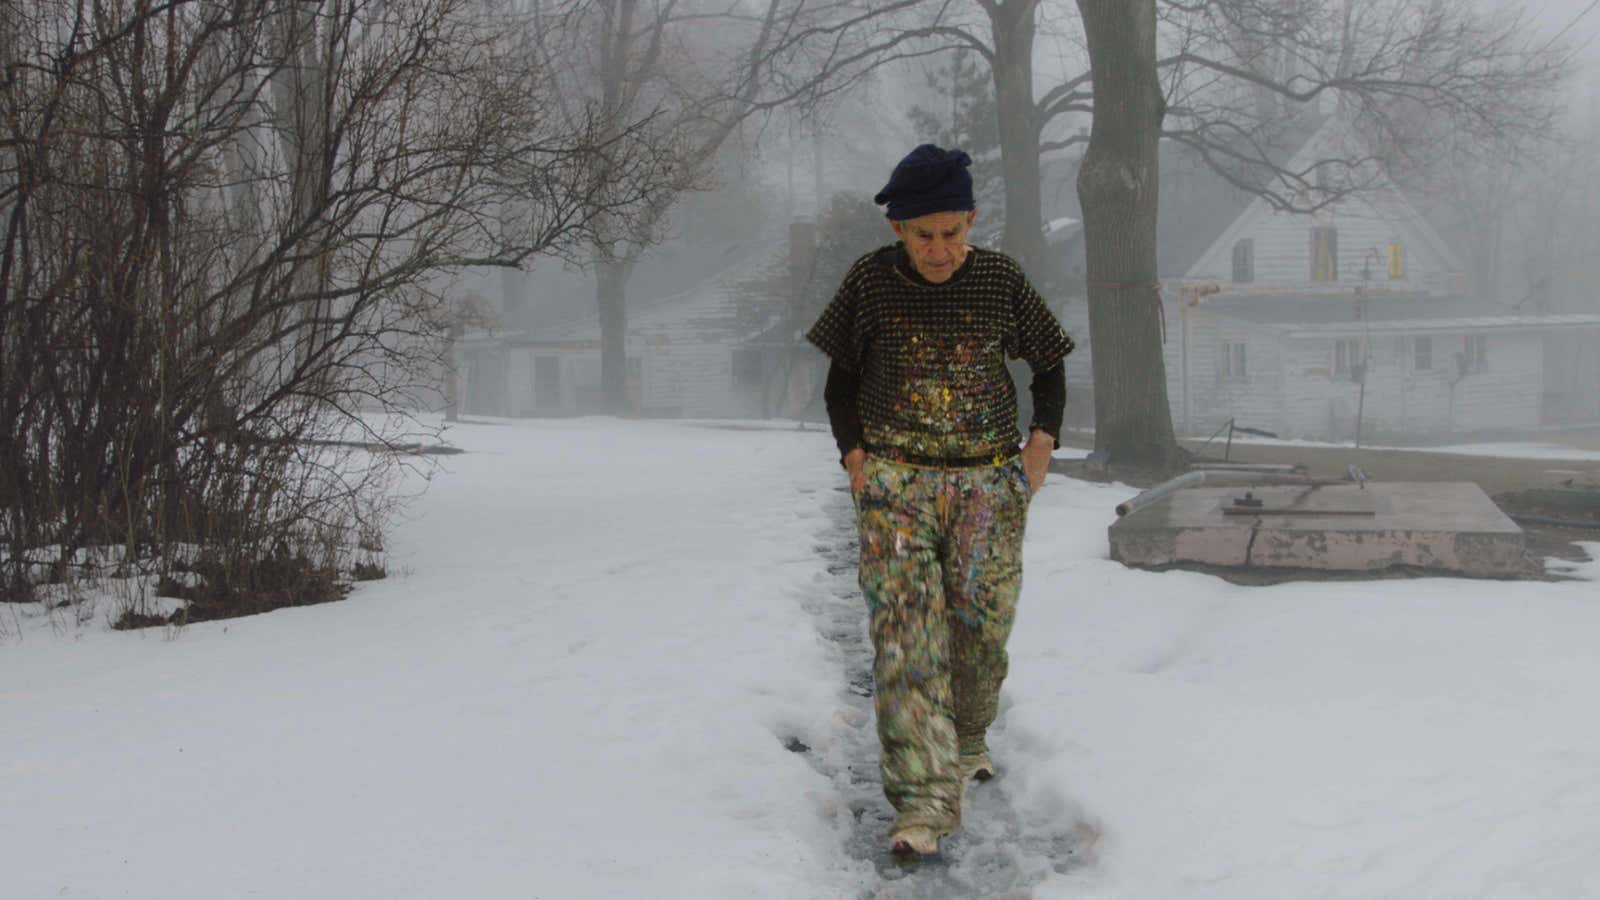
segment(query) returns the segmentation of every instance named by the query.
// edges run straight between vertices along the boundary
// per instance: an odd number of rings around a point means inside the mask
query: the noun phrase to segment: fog
[[[1474,481],[1499,504],[1536,486],[1592,514],[1600,469],[1600,0],[1052,0],[733,0],[0,0],[0,670],[0,718],[17,727],[6,802],[23,894],[170,896],[176,846],[195,895],[342,896],[596,896],[1121,896],[1577,896],[1595,885],[1594,597],[1596,526],[1524,496],[1528,540],[1517,580],[1316,578],[1272,585],[1122,565],[1105,540],[1115,507],[1166,470],[1106,451],[1107,432],[1135,423],[1171,470],[1199,455],[1324,467],[1316,476],[1434,480]],[[1004,476],[1026,511],[1029,593],[993,747],[1001,768],[958,838],[916,878],[889,860],[865,602],[855,584],[859,509],[840,474],[823,393],[831,362],[804,338],[855,263],[894,238],[875,195],[903,155],[925,141],[969,152],[977,213],[970,244],[1012,256],[1072,338],[1062,445]],[[1083,28],[1079,12],[1125,13],[1161,89],[1106,103],[1105,33]],[[1158,215],[1131,201],[1124,240],[1106,239],[1106,199],[1154,195]],[[1106,160],[1106,122],[1137,148]],[[1028,363],[1007,360],[1027,406]],[[917,363],[958,369],[921,342]],[[984,429],[1008,418],[967,403]],[[1049,325],[1025,291],[1012,306]]]
[[[0,50],[15,77],[0,84],[0,207],[7,211],[0,272],[0,503],[36,503],[7,535],[19,584],[26,551],[87,541],[116,519],[136,548],[152,529],[175,542],[171,510],[241,499],[261,446],[365,445],[382,413],[507,418],[740,419],[823,424],[826,359],[803,339],[853,262],[893,239],[872,197],[904,153],[925,141],[969,152],[978,217],[970,242],[1013,256],[1078,345],[1067,361],[1067,437],[1087,444],[1104,411],[1190,439],[1231,431],[1336,445],[1457,443],[1593,431],[1600,421],[1600,95],[1594,1],[1242,0],[1158,3],[1147,34],[1164,103],[1159,116],[1136,121],[1123,103],[1096,110],[1089,38],[1074,3],[643,3],[511,0],[241,1],[227,17],[214,2],[102,3],[90,18],[71,0],[0,0]],[[1109,182],[1159,195],[1157,221],[1123,246],[1090,234],[1077,188],[1098,122],[1132,124],[1146,151],[1108,162]],[[1093,266],[1153,259],[1159,299],[1121,318]],[[326,500],[318,461],[279,457],[282,481]],[[1094,332],[1120,350],[1097,361],[1118,371],[1097,388]],[[256,500],[217,519],[276,515]],[[1134,382],[1152,402],[1129,402],[1115,392]]]
[[[1349,443],[1360,415],[1367,434],[1429,444],[1475,434],[1498,437],[1600,423],[1600,330],[1582,316],[1600,314],[1596,291],[1600,253],[1600,15],[1587,0],[1479,3],[1474,37],[1449,52],[1391,60],[1362,42],[1360,13],[1393,13],[1396,35],[1422,28],[1424,5],[1404,2],[1299,5],[1303,15],[1355,9],[1357,24],[1341,44],[1314,23],[1272,18],[1294,4],[1239,5],[1266,25],[1245,38],[1174,13],[1163,20],[1160,43],[1244,61],[1274,79],[1298,86],[1333,81],[1323,55],[1341,53],[1372,66],[1459,66],[1465,89],[1424,73],[1414,94],[1400,97],[1363,85],[1326,88],[1302,103],[1190,66],[1167,70],[1170,131],[1227,126],[1250,137],[1252,159],[1229,162],[1213,136],[1163,141],[1161,274],[1171,304],[1186,285],[1217,284],[1224,295],[1273,293],[1348,305],[1354,292],[1458,299],[1429,307],[1437,327],[1360,335],[1363,384],[1340,384],[1336,340],[1277,348],[1272,333],[1254,335],[1261,376],[1291,381],[1289,393],[1194,397],[1197,381],[1215,379],[1218,328],[1251,331],[1284,323],[1224,316],[1183,352],[1165,352],[1175,424],[1201,435],[1232,419],[1290,438]],[[1081,345],[1068,370],[1081,402],[1092,385],[1075,176],[1092,117],[1087,107],[1042,113],[1037,184],[1008,187],[1002,159],[1020,146],[996,123],[1017,115],[996,100],[995,75],[1008,57],[984,58],[992,23],[959,10],[947,24],[972,41],[908,59],[885,59],[815,103],[794,103],[743,119],[712,156],[701,185],[677,193],[667,216],[640,248],[626,285],[632,371],[630,415],[821,418],[819,357],[793,339],[817,315],[849,261],[893,237],[867,203],[901,154],[923,140],[968,148],[974,156],[980,216],[973,242],[1019,255]],[[465,414],[566,415],[603,411],[595,269],[582,257],[564,262],[538,258],[520,271],[467,276],[462,287],[499,311],[495,327],[534,347],[498,358],[494,347],[469,341],[463,368],[510,379],[512,387],[482,389]],[[1031,59],[1034,98],[1040,105],[1087,68],[1081,29],[1069,4],[1041,11]],[[1037,191],[1046,243],[1035,249],[1006,243],[1007,191]],[[1318,279],[1289,235],[1319,223],[1342,231],[1331,285]],[[1206,250],[1232,222],[1236,233],[1255,227],[1253,278],[1243,286]],[[725,318],[737,324],[698,334],[725,361],[692,367],[666,358],[694,331],[671,323],[674,304],[685,322]],[[1291,173],[1285,164],[1321,122],[1343,119],[1346,136]],[[1388,375],[1387,388],[1410,391],[1409,404],[1368,409],[1362,388]],[[1237,221],[1252,196],[1283,211],[1270,226]],[[1374,287],[1369,279],[1401,253],[1409,270]],[[561,383],[533,402],[537,366]],[[1263,404],[1317,407],[1274,417],[1259,413]],[[1492,48],[1501,57],[1482,65],[1470,40]],[[1093,421],[1076,400],[1072,420]],[[1183,381],[1191,394],[1186,408],[1177,395]]]

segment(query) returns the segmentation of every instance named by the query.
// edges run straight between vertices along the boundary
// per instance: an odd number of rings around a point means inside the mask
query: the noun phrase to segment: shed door
[[[560,406],[560,358],[555,356],[536,356],[534,362],[535,410],[548,411],[556,409]]]

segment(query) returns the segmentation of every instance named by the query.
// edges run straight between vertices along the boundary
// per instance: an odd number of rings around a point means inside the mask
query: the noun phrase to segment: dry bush
[[[31,595],[40,553],[55,556],[55,577],[82,548],[120,547],[124,577],[166,578],[185,568],[196,576],[187,613],[192,620],[336,598],[344,589],[359,545],[380,546],[383,517],[401,466],[421,463],[395,451],[390,422],[436,390],[457,305],[443,287],[463,265],[518,265],[584,240],[594,215],[625,216],[658,159],[632,130],[547,115],[549,77],[519,53],[511,10],[475,0],[139,0],[0,0],[0,210],[6,223],[0,250],[0,589],[9,600]],[[605,191],[588,179],[597,156],[607,159]],[[366,549],[365,573],[382,566]]]

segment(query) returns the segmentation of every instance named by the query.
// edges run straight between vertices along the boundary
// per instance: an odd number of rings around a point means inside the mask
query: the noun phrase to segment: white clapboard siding
[[[1225,237],[1196,263],[1184,280],[1210,282],[1233,288],[1233,247],[1240,239],[1253,239],[1254,278],[1249,287],[1299,290],[1369,285],[1374,288],[1409,291],[1447,292],[1460,269],[1455,260],[1441,251],[1437,240],[1426,233],[1427,228],[1396,194],[1371,200],[1348,200],[1313,215],[1272,211],[1263,204],[1253,204]],[[1337,281],[1331,282],[1312,281],[1312,232],[1316,227],[1334,227],[1337,232]],[[1399,242],[1403,258],[1403,278],[1389,277],[1389,243]]]
[[[752,405],[759,407],[759,395],[736,391],[733,384],[731,346],[719,343],[685,342],[651,348],[644,362],[644,404],[646,408],[663,412],[673,412],[686,417],[758,416],[761,410],[746,408]]]
[[[1373,337],[1370,342],[1372,365],[1368,378],[1368,394],[1371,401],[1366,432],[1380,435],[1435,436],[1449,433],[1452,429],[1451,381],[1454,365],[1447,352],[1447,338],[1432,337],[1432,367],[1423,371],[1415,368],[1415,335]]]
[[[1233,286],[1233,248],[1242,239],[1253,239],[1254,273],[1248,287],[1285,290],[1320,289],[1362,284],[1404,291],[1454,292],[1464,267],[1434,229],[1397,189],[1376,173],[1369,173],[1380,182],[1355,195],[1331,203],[1313,213],[1275,211],[1264,199],[1253,200],[1185,273],[1185,280]],[[1370,155],[1361,147],[1361,141],[1341,118],[1332,116],[1285,166],[1290,171],[1306,171],[1320,159]],[[1312,282],[1312,228],[1324,226],[1337,228],[1337,279],[1332,282]],[[1398,241],[1404,257],[1404,277],[1392,279],[1389,273],[1389,245]]]
[[[1333,372],[1334,348],[1333,340],[1310,340],[1284,341],[1284,358],[1286,381],[1284,401],[1285,437],[1343,441],[1355,436],[1357,414],[1363,404],[1362,391],[1356,382]]]
[[[635,330],[646,350],[643,357],[644,407],[660,411],[673,411],[686,417],[715,417],[759,414],[759,409],[744,409],[751,401],[759,406],[759,395],[736,391],[733,382],[732,356],[746,330],[738,326],[738,294],[726,280],[716,280],[695,290],[677,309],[640,322]]]
[[[1356,437],[1358,416],[1362,439],[1369,442],[1384,437],[1425,437],[1443,435],[1451,430],[1447,361],[1435,358],[1433,370],[1413,371],[1409,364],[1410,347],[1404,347],[1403,357],[1399,338],[1384,335],[1367,342],[1356,338],[1357,353],[1365,353],[1367,369],[1364,387],[1348,373],[1334,372],[1335,344],[1333,339],[1303,339],[1285,341],[1288,385],[1284,400],[1288,436],[1319,440],[1350,441]]]
[[[1169,314],[1169,338],[1164,354],[1167,371],[1168,393],[1174,425],[1182,433],[1210,435],[1232,420],[1239,426],[1277,431],[1282,423],[1283,366],[1278,331],[1201,315],[1189,316],[1186,341],[1183,316]],[[1225,373],[1226,365],[1222,357],[1223,342],[1246,347],[1244,376]]]
[[[1460,378],[1455,387],[1454,431],[1468,431],[1533,428],[1540,424],[1541,405],[1539,401],[1543,393],[1543,339],[1537,334],[1488,335],[1487,364],[1482,371],[1473,371]],[[1461,349],[1461,342],[1459,338],[1448,341],[1452,358]]]
[[[1334,344],[1332,339],[1285,340],[1287,385],[1285,404],[1288,436],[1341,441],[1354,439],[1359,412],[1363,439],[1438,437],[1456,433],[1532,428],[1539,424],[1542,389],[1542,344],[1537,333],[1487,334],[1488,364],[1484,370],[1462,373],[1454,357],[1463,347],[1461,335],[1434,335],[1431,368],[1417,369],[1412,335],[1374,337],[1367,346],[1370,361],[1363,393],[1360,383],[1333,372]]]

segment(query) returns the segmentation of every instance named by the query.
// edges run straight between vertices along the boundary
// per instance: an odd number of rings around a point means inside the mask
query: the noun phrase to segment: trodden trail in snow
[[[962,830],[942,840],[939,855],[923,859],[899,860],[889,851],[887,838],[894,814],[882,791],[872,697],[872,648],[868,635],[866,607],[856,580],[859,552],[852,504],[846,487],[817,492],[824,524],[812,544],[826,571],[816,579],[815,588],[802,600],[824,638],[836,649],[843,669],[842,708],[833,746],[823,753],[794,740],[789,746],[834,783],[848,804],[854,823],[845,848],[852,857],[870,862],[881,879],[861,894],[864,899],[885,900],[981,897],[1020,900],[1053,873],[1065,874],[1088,864],[1094,834],[1080,822],[1041,820],[1018,812],[1008,790],[1005,758],[996,751],[997,776],[986,783],[968,782],[963,799]],[[1001,695],[1001,717],[991,729],[991,748],[1004,747],[1006,697]]]

